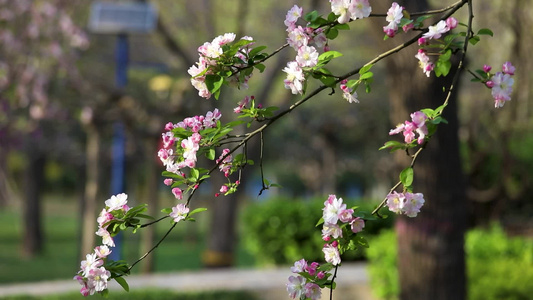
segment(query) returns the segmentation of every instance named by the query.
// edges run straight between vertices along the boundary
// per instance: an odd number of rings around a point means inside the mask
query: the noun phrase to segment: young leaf
[[[488,35],[492,37],[493,37],[493,33],[490,29],[486,28],[483,28],[478,31],[477,35]]]
[[[116,277],[114,278],[119,285],[127,292],[129,292],[129,286],[125,279],[122,277]]]
[[[359,71],[359,74],[362,75],[369,71],[373,66],[373,64],[368,64],[370,65],[366,65],[362,67]]]
[[[197,213],[202,212],[207,210],[207,208],[199,208],[195,209],[193,211],[189,212],[187,216],[189,217]]]
[[[400,174],[400,181],[402,182],[403,186],[408,187],[412,185],[413,181],[413,177],[414,173],[413,168],[409,167],[406,167]]]

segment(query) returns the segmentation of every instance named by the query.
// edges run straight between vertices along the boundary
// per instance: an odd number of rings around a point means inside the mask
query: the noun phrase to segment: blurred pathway
[[[262,300],[289,299],[285,287],[288,278],[291,274],[290,269],[286,268],[260,269],[223,269],[192,271],[175,273],[158,273],[150,275],[133,275],[126,278],[131,290],[149,288],[159,288],[180,291],[221,290],[245,290],[256,292]],[[336,281],[338,286],[334,293],[334,300],[371,300],[365,263],[346,263],[339,268]],[[80,286],[75,280],[53,281],[4,285],[0,285],[0,297],[25,294],[26,295],[40,295],[65,293],[79,290]],[[109,286],[111,293],[123,290],[114,280]],[[322,293],[329,293],[326,288]],[[323,300],[328,298],[323,294]]]

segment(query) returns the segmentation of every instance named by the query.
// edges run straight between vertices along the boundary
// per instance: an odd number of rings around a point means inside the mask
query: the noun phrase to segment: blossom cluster
[[[79,292],[84,296],[92,295],[96,292],[101,292],[107,289],[107,286],[111,273],[103,267],[105,258],[112,252],[106,244],[95,248],[93,254],[86,254],[86,260],[81,261],[80,271],[73,279],[78,281],[82,287]]]
[[[302,8],[295,5],[287,12],[286,18],[284,23],[287,27],[288,36],[287,41],[290,46],[297,51],[297,55],[294,61],[290,61],[282,71],[288,74],[284,82],[285,88],[290,89],[293,94],[303,93],[303,90],[305,78],[304,69],[316,66],[318,62],[319,53],[316,47],[327,50],[327,40],[323,28],[302,27],[296,24],[303,12]]]
[[[340,82],[340,89],[342,90],[343,94],[343,98],[349,102],[350,103],[359,103],[357,92],[351,88],[347,86],[348,81],[345,79]]]
[[[422,193],[410,193],[408,192],[404,193],[400,193],[394,192],[387,195],[386,200],[387,198],[386,205],[390,211],[399,214],[404,214],[410,217],[416,217],[419,212],[425,201]]]
[[[217,122],[220,118],[221,114],[218,109],[214,109],[211,113],[211,110],[204,115],[185,118],[184,120],[175,124],[171,123],[167,123],[165,127],[165,131],[162,135],[163,148],[158,151],[158,156],[166,168],[166,171],[185,177],[185,175],[181,170],[185,168],[195,168],[197,160],[197,151],[199,150],[202,137],[199,131],[209,128],[216,128]],[[186,138],[181,138],[175,135],[173,130],[179,128],[192,132],[192,134]],[[175,197],[181,200],[183,196],[182,190],[176,187],[172,191]],[[163,182],[170,187],[173,183],[173,179],[167,178]]]
[[[121,192],[121,194],[110,196],[112,197],[104,202],[106,206],[100,213],[97,219],[98,227],[99,225],[96,235],[102,237],[102,243],[107,246],[114,247],[115,245],[110,233],[107,229],[110,222],[116,218],[122,216],[129,210],[129,206],[127,204],[127,194]]]
[[[294,266],[290,270],[297,275],[293,275],[288,278],[289,281],[286,285],[290,298],[295,299],[320,299],[321,295],[321,289],[319,285],[313,282],[320,280],[326,279],[332,274],[322,271],[317,271],[320,266],[317,262],[308,263],[304,258],[295,262]]]
[[[423,48],[429,44],[429,40],[434,39],[439,39],[442,35],[451,30],[457,27],[458,21],[454,17],[450,17],[445,20],[441,20],[435,25],[428,27],[428,32],[424,33],[422,37],[418,39],[418,45],[422,48],[420,48],[415,56],[419,61],[419,65],[422,70],[429,78],[431,71],[433,71],[435,67],[434,63],[430,61],[427,50]]]
[[[494,75],[490,74],[491,66],[487,65],[484,66],[483,70],[489,78],[485,83],[487,87],[491,88],[491,94],[495,101],[495,108],[503,107],[506,101],[510,101],[511,99],[512,87],[514,83],[514,79],[511,77],[515,72],[515,67],[509,62],[505,62],[502,67],[502,72],[496,72]]]
[[[323,220],[324,220],[322,232],[322,237],[324,241],[329,242],[334,239],[332,242],[324,245],[323,250],[326,262],[330,263],[333,265],[337,265],[341,263],[340,253],[338,247],[338,239],[343,237],[343,232],[339,222],[349,225],[353,233],[358,233],[364,228],[365,224],[363,219],[353,216],[354,209],[347,209],[341,197],[337,199],[335,195],[329,195],[328,199],[324,202],[323,215]]]
[[[402,124],[398,124],[395,129],[390,130],[389,135],[393,135],[398,134],[402,132],[404,136],[404,142],[410,144],[415,138],[418,132],[418,136],[417,140],[418,144],[422,144],[425,138],[428,133],[428,129],[426,125],[427,117],[422,111],[416,111],[410,115],[412,121],[406,121]]]
[[[198,91],[199,96],[209,99],[212,95],[206,83],[206,76],[213,75],[222,70],[236,73],[238,69],[246,66],[245,62],[247,61],[246,55],[251,50],[250,46],[253,39],[247,36],[241,38],[241,40],[251,41],[246,43],[237,51],[233,57],[224,57],[225,46],[235,41],[236,35],[233,33],[227,33],[217,37],[211,42],[206,42],[198,48],[199,57],[199,61],[188,69],[188,73],[192,76],[191,83]],[[248,85],[247,83],[252,74],[240,78],[235,74],[231,76],[229,82],[234,84],[240,88],[247,89]]]
[[[369,16],[372,10],[368,0],[330,0],[331,5],[331,9],[334,14],[338,16],[337,22],[341,24],[350,22],[352,20],[361,19]]]
[[[102,237],[102,245],[95,248],[93,253],[86,255],[86,259],[81,262],[80,270],[74,279],[78,281],[82,286],[80,293],[84,296],[92,295],[96,292],[101,292],[107,289],[108,280],[110,279],[111,273],[103,266],[108,255],[112,252],[109,247],[114,247],[115,244],[108,229],[110,222],[123,216],[130,209],[127,203],[128,194],[122,193],[113,196],[109,199],[105,201],[105,207],[101,212],[97,218],[98,228],[96,235]]]
[[[385,34],[389,37],[394,37],[396,34],[398,30],[400,22],[403,17],[403,13],[404,7],[400,6],[397,2],[393,2],[387,13],[386,21],[390,23],[388,25],[383,27],[383,30]]]

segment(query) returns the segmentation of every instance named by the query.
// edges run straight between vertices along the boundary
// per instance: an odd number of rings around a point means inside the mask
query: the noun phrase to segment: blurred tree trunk
[[[156,216],[158,211],[158,189],[160,176],[159,175],[159,160],[156,155],[158,143],[160,139],[158,135],[151,135],[145,139],[145,147],[148,159],[146,160],[145,169],[146,175],[145,192],[146,197],[144,202],[148,204],[148,209],[146,213],[151,216]],[[141,242],[140,249],[142,255],[147,252],[153,247],[156,233],[156,225],[145,227],[141,232]],[[142,273],[150,273],[154,271],[156,250],[152,254],[147,256],[143,261],[140,268]]]
[[[444,114],[449,124],[442,124],[419,157],[415,165],[414,192],[423,192],[426,202],[417,218],[399,217],[396,223],[396,231],[398,235],[398,263],[400,282],[400,299],[412,300],[417,299],[466,299],[466,287],[464,245],[464,233],[466,229],[466,210],[465,191],[459,153],[458,128],[456,90]],[[425,108],[436,108],[443,103],[446,95],[443,91],[443,87],[449,87],[454,74],[454,68],[446,78],[436,78],[433,73],[428,79],[419,67],[415,55],[418,48],[414,45],[386,61],[390,92],[390,119],[393,125],[409,119],[410,113]],[[428,10],[429,5],[425,0],[403,2],[409,12]],[[410,159],[404,152],[398,151],[395,156],[400,170],[409,165]],[[398,44],[402,36],[400,33],[395,39]],[[387,7],[383,6],[379,11],[386,11]]]
[[[24,225],[23,251],[24,257],[33,257],[42,253],[43,247],[43,234],[42,219],[41,194],[44,181],[44,166],[46,161],[44,153],[37,148],[35,138],[29,138],[32,142],[28,141],[26,146],[27,158],[27,165],[24,174],[25,179],[24,196],[24,211],[23,209]]]
[[[98,191],[99,169],[100,135],[97,127],[93,122],[85,125],[87,139],[86,144],[86,179],[84,197],[81,207],[82,225],[81,257],[84,258],[86,254],[91,253],[95,245],[95,232],[97,231],[96,212]]]

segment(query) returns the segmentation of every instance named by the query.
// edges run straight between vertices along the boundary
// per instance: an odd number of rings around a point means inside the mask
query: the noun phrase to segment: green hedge
[[[241,221],[242,237],[245,246],[254,257],[258,265],[281,265],[292,264],[297,260],[304,258],[309,261],[323,262],[322,248],[325,242],[321,239],[321,226],[315,227],[316,223],[322,216],[322,210],[325,199],[303,200],[298,200],[287,198],[278,198],[248,205],[243,212]],[[366,223],[364,234],[368,236],[379,233],[382,229],[391,227],[393,222],[392,214],[385,209],[381,211],[389,218]],[[359,206],[361,210],[370,211],[375,208],[376,204],[366,201],[344,200],[348,207]],[[343,261],[364,259],[365,253],[348,253],[343,257]]]
[[[495,225],[489,230],[474,229],[468,232],[466,236],[465,250],[467,256],[468,300],[523,300],[532,299],[533,295],[533,240],[524,238],[508,238],[500,227]],[[398,274],[396,264],[396,254],[397,250],[396,237],[393,231],[386,231],[370,241],[370,247],[367,252],[369,263],[369,272],[372,289],[376,297],[383,299],[397,299],[399,292]]]

